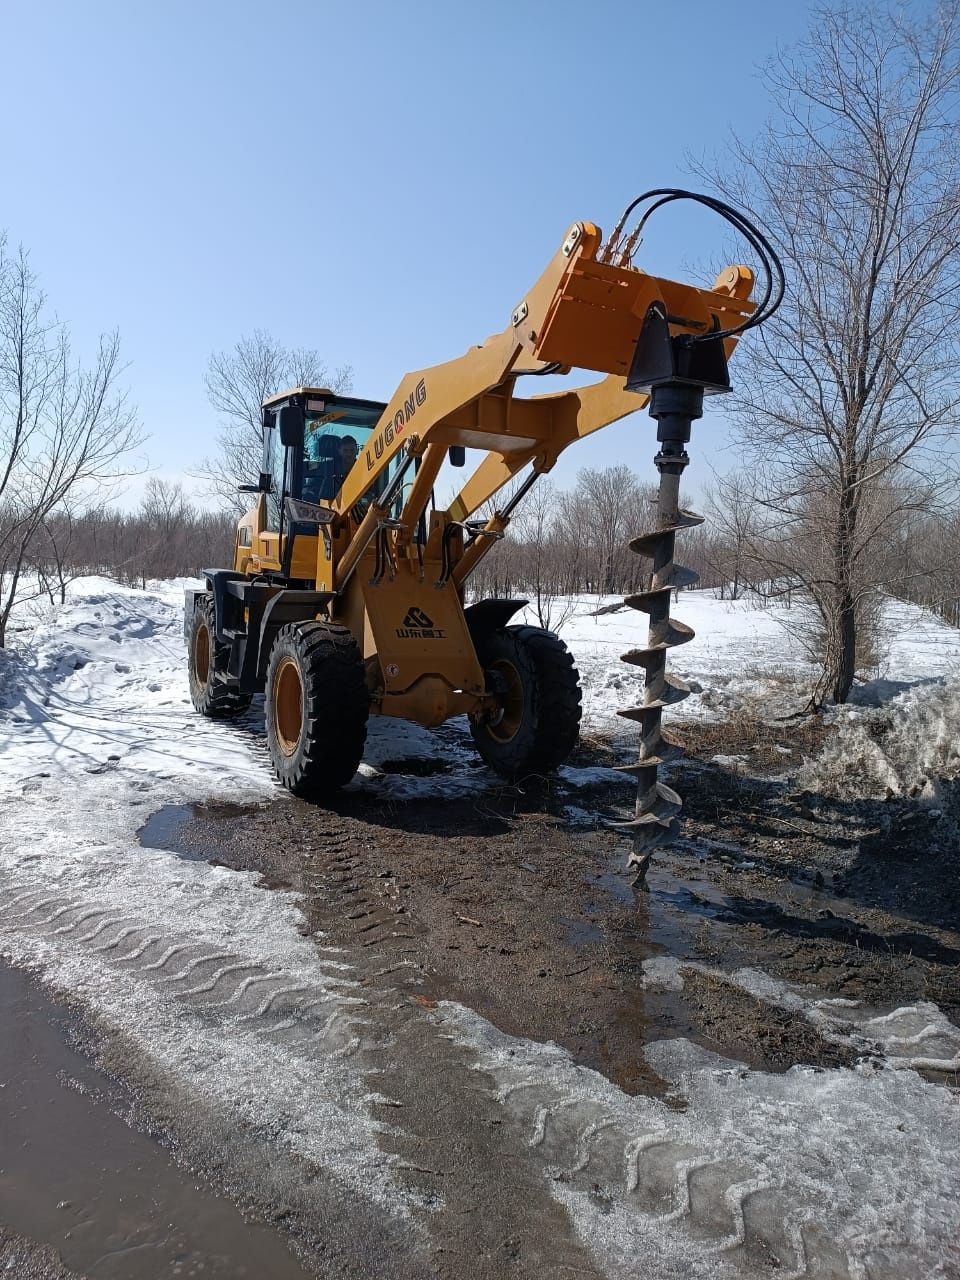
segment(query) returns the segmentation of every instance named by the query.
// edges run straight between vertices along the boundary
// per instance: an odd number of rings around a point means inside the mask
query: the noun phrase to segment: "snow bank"
[[[222,725],[203,720],[193,712],[187,691],[182,623],[182,582],[162,583],[147,591],[125,587],[103,578],[85,578],[71,584],[66,605],[38,610],[36,600],[20,621],[31,624],[19,633],[20,653],[4,655],[0,681],[6,680],[4,723],[0,724],[0,787],[35,776],[69,779],[107,769],[120,769],[159,779],[190,778],[221,793],[248,793],[251,786],[261,795],[272,790],[262,759],[253,748],[252,733],[224,732]]]
[[[879,798],[907,795],[936,800],[943,782],[960,775],[960,676],[921,683],[899,694],[879,708],[852,706],[837,708],[830,714],[836,729],[819,758],[807,762],[800,774],[800,784],[812,790],[848,798]]]

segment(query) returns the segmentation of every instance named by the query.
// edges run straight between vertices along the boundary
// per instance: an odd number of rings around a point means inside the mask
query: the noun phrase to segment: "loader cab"
[[[263,406],[263,475],[268,530],[280,533],[284,498],[288,496],[323,505],[336,498],[348,473],[366,444],[386,406],[382,402],[339,396],[325,389],[301,388],[270,398]],[[288,417],[297,420],[296,436],[291,434]],[[289,415],[282,412],[288,405],[296,412]],[[378,487],[386,483],[387,476],[378,480]],[[302,431],[299,425],[302,410]]]

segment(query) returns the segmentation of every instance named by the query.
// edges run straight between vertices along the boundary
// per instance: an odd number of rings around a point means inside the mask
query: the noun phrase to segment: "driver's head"
[[[358,446],[356,441],[353,437],[348,435],[342,438],[340,442],[340,457],[342,469],[345,473],[351,469],[357,458],[358,454]]]

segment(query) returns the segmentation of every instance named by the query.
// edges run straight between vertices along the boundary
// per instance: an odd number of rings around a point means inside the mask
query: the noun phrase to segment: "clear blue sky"
[[[260,326],[287,344],[318,347],[330,364],[351,363],[356,394],[386,399],[404,372],[450,358],[504,326],[517,299],[541,271],[571,220],[588,217],[608,230],[627,200],[647,187],[690,182],[683,153],[721,151],[731,128],[748,135],[770,109],[756,67],[804,31],[808,6],[744,0],[667,5],[637,0],[569,2],[391,0],[157,3],[7,0],[3,7],[4,71],[0,86],[4,173],[0,227],[28,247],[44,287],[81,348],[115,325],[121,330],[129,385],[149,435],[146,454],[162,475],[185,474],[213,445],[216,420],[204,397],[203,374],[209,352]],[[640,264],[659,273],[689,272],[691,262],[722,259],[723,230],[706,214],[665,215]],[[651,423],[642,414],[570,451],[555,477],[567,482],[579,466],[623,461],[646,469],[654,451]],[[696,431],[694,485],[707,474],[706,459],[725,469],[723,424],[715,414]]]

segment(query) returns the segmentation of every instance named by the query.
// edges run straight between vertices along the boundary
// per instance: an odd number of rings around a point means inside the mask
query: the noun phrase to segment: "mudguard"
[[[507,625],[513,616],[528,604],[528,599],[492,598],[476,602],[465,609],[464,614],[468,629],[475,648],[479,650],[485,637],[494,631]]]

